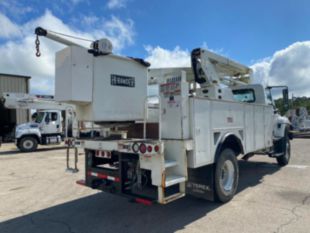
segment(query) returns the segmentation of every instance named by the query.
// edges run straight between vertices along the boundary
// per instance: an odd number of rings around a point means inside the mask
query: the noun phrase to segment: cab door
[[[45,115],[44,121],[42,123],[44,124],[40,127],[42,127],[42,134],[54,134],[61,133],[60,117],[60,113],[56,111],[55,112],[51,111],[52,112],[47,112]]]

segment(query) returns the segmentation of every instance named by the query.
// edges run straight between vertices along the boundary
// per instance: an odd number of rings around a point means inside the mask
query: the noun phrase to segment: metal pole
[[[69,166],[69,158],[70,150],[70,146],[68,143],[66,153],[66,165],[67,169],[65,170],[70,171],[71,170]]]
[[[73,171],[75,173],[79,171],[77,167],[78,159],[78,148],[75,147],[74,150],[75,148],[75,167]]]

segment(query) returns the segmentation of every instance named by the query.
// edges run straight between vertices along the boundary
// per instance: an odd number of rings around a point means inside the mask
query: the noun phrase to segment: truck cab
[[[60,143],[63,136],[62,116],[60,110],[38,110],[33,116],[33,122],[22,124],[17,126],[15,134],[16,144],[19,149],[24,152],[28,152],[33,151],[37,149],[38,144],[46,145],[51,144],[56,144]]]

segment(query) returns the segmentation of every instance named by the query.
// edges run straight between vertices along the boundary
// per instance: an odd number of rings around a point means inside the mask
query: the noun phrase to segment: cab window
[[[233,92],[233,96],[236,101],[240,102],[244,102],[251,103],[255,102],[255,94],[253,89],[239,89],[231,91]]]
[[[45,113],[43,112],[38,112],[35,118],[35,122],[37,123],[41,123],[45,115]]]
[[[57,113],[53,112],[51,114],[51,121],[57,121],[58,115]]]

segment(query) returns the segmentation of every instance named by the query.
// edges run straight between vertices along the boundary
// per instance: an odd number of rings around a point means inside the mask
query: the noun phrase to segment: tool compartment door
[[[194,142],[194,150],[189,152],[188,163],[190,168],[195,168],[212,163],[211,148],[211,141],[210,118],[210,111],[211,113],[210,105],[210,101],[203,99],[190,98],[190,108],[191,120],[190,125],[191,123],[191,136]]]

